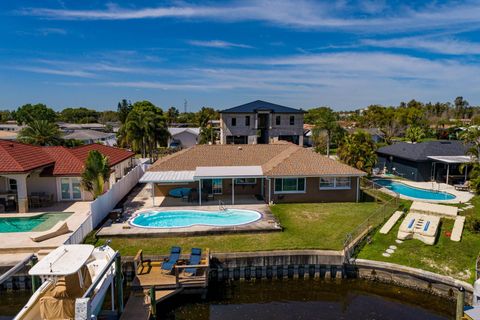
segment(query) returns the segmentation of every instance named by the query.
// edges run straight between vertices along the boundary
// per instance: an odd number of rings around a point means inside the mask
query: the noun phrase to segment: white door
[[[80,178],[61,178],[60,181],[61,196],[61,200],[81,200],[82,198],[81,189]]]

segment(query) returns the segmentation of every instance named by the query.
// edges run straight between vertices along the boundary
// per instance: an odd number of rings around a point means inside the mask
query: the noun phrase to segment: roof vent
[[[239,145],[238,150],[242,150],[242,147],[240,146]]]

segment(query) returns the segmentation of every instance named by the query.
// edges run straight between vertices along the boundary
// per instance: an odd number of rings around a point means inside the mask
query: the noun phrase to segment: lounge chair
[[[192,248],[190,257],[188,265],[199,265],[201,261],[202,254],[202,250],[199,248]],[[192,268],[187,268],[183,271],[188,275],[196,275],[197,271],[197,269],[196,267],[190,267]]]
[[[181,252],[181,248],[179,247],[172,247],[171,250],[170,255],[168,259],[162,263],[161,269],[164,271],[166,271],[171,272],[175,264],[176,264],[180,257]]]
[[[470,190],[470,186],[469,181],[467,181],[462,184],[455,184],[454,187],[456,190],[461,191],[468,191]]]

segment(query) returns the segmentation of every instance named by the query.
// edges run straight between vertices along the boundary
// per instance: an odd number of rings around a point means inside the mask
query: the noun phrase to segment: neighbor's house
[[[75,140],[80,141],[84,144],[91,144],[98,143],[103,144],[109,146],[115,146],[117,143],[116,134],[112,132],[105,132],[89,129],[81,129],[77,130],[69,130],[63,134],[62,139],[67,140]]]
[[[413,181],[434,181],[450,183],[465,181],[467,172],[468,171],[460,172],[459,167],[462,164],[469,163],[471,160],[467,153],[468,147],[460,141],[448,140],[443,141],[433,141],[418,143],[413,143],[399,142],[388,146],[382,147],[377,150],[378,160],[378,168],[381,170],[386,169],[386,173],[391,173]]]
[[[165,157],[154,163],[141,179],[140,182],[153,184],[154,196],[167,196],[172,189],[183,188],[196,189],[197,196],[194,201],[200,203],[224,195],[229,203],[235,203],[235,199],[240,197],[250,199],[262,199],[268,203],[272,201],[276,203],[287,202],[348,202],[359,201],[359,178],[366,173],[294,144],[286,142],[280,142],[275,144],[261,145],[198,145]]]
[[[281,140],[289,141],[301,146],[303,145],[303,136],[304,132],[303,128],[304,114],[304,110],[291,108],[259,100],[258,100],[252,102],[228,109],[220,111],[220,139],[222,144],[266,144]]]
[[[170,134],[168,141],[168,147],[180,147],[187,148],[198,144],[199,136],[200,132],[200,128],[182,127],[169,127],[168,130]]]
[[[107,189],[119,179],[123,177],[134,164],[134,153],[126,150],[98,144],[93,144],[72,148],[68,148],[60,146],[48,147],[40,147],[16,142],[0,140],[0,189],[0,204],[7,208],[13,206],[13,210],[18,209],[18,212],[28,212],[29,205],[35,206],[58,201],[83,200],[92,200],[92,194],[81,187],[81,175],[84,170],[84,164],[90,151],[97,150],[108,157],[111,173],[110,178],[106,185]]]

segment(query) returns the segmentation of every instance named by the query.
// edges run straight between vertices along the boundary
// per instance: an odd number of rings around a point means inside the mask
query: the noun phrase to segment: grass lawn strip
[[[399,226],[403,220],[403,217],[387,235],[383,235],[378,232],[373,236],[370,244],[365,245],[358,255],[358,258],[390,262],[423,269],[445,275],[451,276],[461,280],[473,282],[475,269],[475,262],[480,250],[480,233],[474,231],[468,228],[466,223],[460,242],[454,242],[445,234],[452,231],[454,222],[452,219],[442,218],[437,242],[433,246],[427,245],[417,239],[407,240],[400,244],[395,243]],[[467,211],[462,212],[461,214],[467,216],[467,220],[475,217],[480,219],[480,197],[478,196],[473,198],[471,202],[475,207]],[[398,247],[390,257],[385,257],[381,254],[392,244]]]
[[[139,249],[143,249],[145,254],[167,254],[173,245],[181,246],[184,252],[188,252],[193,247],[209,248],[215,252],[239,252],[273,250],[304,249],[320,249],[341,250],[347,233],[353,230],[377,209],[380,205],[372,202],[361,203],[278,204],[271,207],[272,212],[277,217],[284,228],[284,232],[198,236],[162,238],[149,237],[143,238],[112,238],[111,246],[120,251],[122,255],[134,256]],[[86,242],[91,243],[96,241],[91,237]]]

